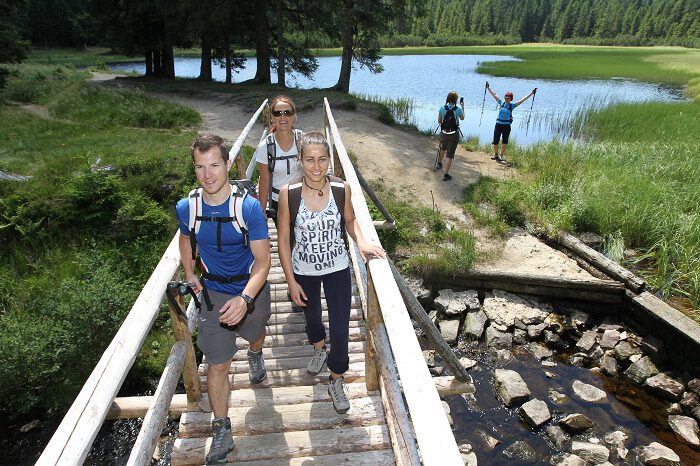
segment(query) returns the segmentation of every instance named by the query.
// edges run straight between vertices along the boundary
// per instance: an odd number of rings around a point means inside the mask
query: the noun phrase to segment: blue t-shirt
[[[459,126],[459,120],[462,114],[462,108],[456,105],[457,104],[450,104],[446,104],[450,107],[448,108],[454,109],[455,121],[456,119],[457,126]],[[439,113],[442,121],[444,119],[446,113],[446,110],[445,105],[442,105],[439,110]]]
[[[497,119],[497,123],[504,124],[511,124],[512,112],[517,106],[513,103],[507,104],[502,100],[499,99],[499,111]]]
[[[221,238],[222,251],[218,252],[217,239],[217,222],[202,221],[196,238],[203,270],[216,275],[225,276],[232,276],[250,273],[254,259],[249,247],[244,247],[242,234],[237,232],[231,222],[222,223]],[[249,241],[269,239],[267,224],[258,200],[246,194],[243,204],[243,214],[249,234]],[[190,235],[189,224],[189,198],[179,200],[176,206],[176,213],[181,233],[186,236]],[[206,288],[232,295],[238,295],[245,287],[247,280],[231,284],[225,284],[210,280],[206,280]],[[202,212],[203,216],[229,217],[229,199],[222,204],[217,206],[210,206],[203,201]]]

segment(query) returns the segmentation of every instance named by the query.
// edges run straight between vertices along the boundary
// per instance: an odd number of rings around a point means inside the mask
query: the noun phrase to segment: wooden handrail
[[[416,363],[423,360],[423,355],[414,332],[408,313],[387,261],[374,259],[368,263],[370,279],[379,286],[375,287],[380,309],[399,375],[415,432],[423,463],[428,466],[463,465],[462,460],[440,400],[426,365]],[[338,158],[342,166],[346,181],[350,184],[352,192],[351,202],[364,237],[368,241],[375,244],[380,244],[378,237],[354,169],[341,140],[339,131],[331,112],[328,100],[324,97],[324,110]]]
[[[244,167],[243,157],[238,157],[241,149],[250,131],[265,107],[268,101],[266,98],[251,118],[238,137],[232,146],[229,152],[229,159],[233,161],[237,169],[237,176],[242,177],[246,171],[246,167]]]

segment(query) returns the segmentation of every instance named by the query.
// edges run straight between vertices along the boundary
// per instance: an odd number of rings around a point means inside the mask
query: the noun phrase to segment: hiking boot
[[[328,389],[328,393],[332,400],[335,411],[339,414],[345,414],[350,408],[350,403],[344,391],[343,377],[341,376],[334,380],[329,377]]]
[[[494,159],[495,160],[498,162],[503,162],[504,160],[500,155],[496,155]]]
[[[442,180],[444,181],[448,181],[452,179],[452,176],[446,173],[445,175],[444,173],[444,176]]]
[[[212,420],[212,443],[206,458],[206,465],[218,464],[222,464],[226,463],[226,459],[229,452],[234,449],[234,444],[231,433],[231,427],[230,418],[226,417]]]
[[[442,169],[442,164],[443,163],[439,162],[435,165],[435,169]]]
[[[313,375],[319,374],[322,370],[324,365],[327,361],[327,354],[325,346],[319,349],[314,348],[313,355],[307,366],[307,370],[308,374]]]
[[[266,371],[265,364],[262,352],[262,348],[260,352],[253,352],[248,350],[247,354],[249,365],[249,379],[252,384],[257,384],[263,381],[266,377]]]

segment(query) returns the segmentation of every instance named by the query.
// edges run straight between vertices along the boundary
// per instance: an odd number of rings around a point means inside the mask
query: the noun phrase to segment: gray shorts
[[[204,299],[201,300],[202,308],[198,317],[199,331],[197,341],[197,345],[207,359],[207,363],[212,365],[221,364],[233,357],[237,351],[236,340],[237,334],[249,342],[259,339],[263,332],[271,315],[270,285],[267,281],[255,299],[255,309],[246,315],[236,327],[230,327],[219,322],[219,311],[224,304],[234,296],[228,294],[207,290],[214,310],[209,310]]]

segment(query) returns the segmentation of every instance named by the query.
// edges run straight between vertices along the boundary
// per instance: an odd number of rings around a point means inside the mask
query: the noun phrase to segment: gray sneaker
[[[213,437],[209,452],[206,457],[206,465],[218,464],[222,464],[226,463],[227,455],[234,448],[234,444],[231,433],[231,427],[230,418],[224,418],[214,419],[211,424],[212,425]]]
[[[327,360],[327,354],[325,346],[320,349],[314,348],[314,352],[312,357],[307,366],[307,370],[308,374],[312,375],[316,375],[320,373],[323,369],[324,364],[326,364]]]
[[[350,408],[350,403],[344,391],[343,377],[342,376],[334,380],[329,377],[328,389],[328,393],[332,400],[335,411],[339,414],[345,414]]]
[[[247,354],[249,365],[249,379],[252,384],[257,384],[261,382],[265,379],[267,375],[262,350],[259,352],[253,352],[248,350]]]

